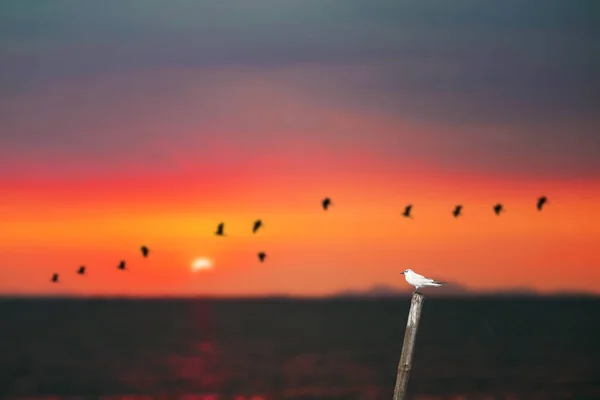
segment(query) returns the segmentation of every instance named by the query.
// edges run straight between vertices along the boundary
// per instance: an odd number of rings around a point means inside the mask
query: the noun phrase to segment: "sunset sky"
[[[596,1],[505,1],[219,0],[44,1],[14,0],[0,2],[0,294],[252,295],[269,294],[322,295],[348,289],[363,290],[382,284],[408,289],[401,273],[405,268],[481,291],[528,287],[540,291],[600,291],[600,6]],[[198,257],[209,257],[215,265],[211,271],[192,272],[189,265]],[[464,215],[455,220],[450,213],[456,204],[464,204]],[[413,220],[401,217],[405,204],[414,204]],[[550,200],[541,213],[534,205],[541,194]],[[225,221],[227,237],[214,236],[217,223]],[[333,205],[326,213],[319,204],[324,196],[332,197]],[[252,222],[261,217],[265,227],[253,236]],[[151,248],[150,258],[143,259],[138,248],[144,243]],[[491,209],[502,201],[507,212],[497,217]],[[87,265],[88,275],[82,278],[74,273],[80,265]],[[115,269],[121,259],[128,260],[129,272]],[[49,282],[53,272],[61,273],[61,284]],[[266,263],[258,263],[256,252],[267,252]]]

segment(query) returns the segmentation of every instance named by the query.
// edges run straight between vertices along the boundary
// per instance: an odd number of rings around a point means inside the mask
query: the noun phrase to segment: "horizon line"
[[[413,292],[407,292],[391,294],[339,294],[317,295],[271,294],[242,294],[238,295],[184,294],[169,295],[165,294],[146,294],[142,295],[122,294],[108,294],[104,295],[98,294],[89,295],[79,294],[36,294],[0,293],[0,300],[22,299],[41,300],[45,299],[100,300],[259,300],[263,299],[298,300],[381,300],[404,299],[412,297]],[[600,298],[600,294],[589,292],[565,291],[542,293],[523,291],[495,291],[493,292],[482,292],[440,293],[434,294],[421,292],[425,297],[440,298],[499,298],[508,299],[513,298],[517,299],[526,298],[558,298],[562,297],[579,298]]]

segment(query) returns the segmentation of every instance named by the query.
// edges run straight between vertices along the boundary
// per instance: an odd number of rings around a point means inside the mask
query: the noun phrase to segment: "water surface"
[[[391,399],[409,306],[410,298],[386,299],[289,300],[285,299],[205,300],[0,299],[0,398],[10,400],[52,398],[58,400],[83,399],[251,399]],[[419,328],[414,362],[409,385],[410,399],[600,399],[600,299],[473,298],[457,299],[426,298]]]

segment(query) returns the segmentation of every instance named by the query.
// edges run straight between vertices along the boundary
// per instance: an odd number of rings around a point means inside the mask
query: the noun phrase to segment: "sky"
[[[194,1],[124,0],[106,2],[1,0],[0,13],[0,294],[45,295],[325,295],[349,289],[362,290],[382,284],[410,290],[400,272],[409,267],[424,275],[483,292],[528,287],[541,293],[572,291],[600,293],[600,111],[600,5],[595,1],[502,1],[266,0]],[[213,260],[212,270],[193,272],[189,265],[199,256]],[[548,205],[539,213],[534,205],[541,194],[549,197]],[[414,204],[412,220],[400,216],[406,204]],[[456,204],[464,205],[464,215],[454,219],[450,213]],[[213,235],[219,222],[225,222],[226,238]],[[325,213],[319,202],[328,195],[334,204]],[[260,217],[265,227],[252,235],[252,222]],[[507,212],[497,217],[491,207],[502,202]],[[138,251],[143,243],[152,250],[147,260]],[[128,260],[129,271],[115,269],[121,259]],[[74,273],[81,264],[88,268],[85,278]],[[267,252],[266,262],[258,263],[257,251]],[[54,272],[60,274],[61,284],[49,282]]]

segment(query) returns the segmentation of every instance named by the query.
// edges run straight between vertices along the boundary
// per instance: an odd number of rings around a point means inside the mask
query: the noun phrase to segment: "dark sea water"
[[[290,300],[124,300],[0,299],[0,399],[232,399],[243,400],[294,399],[392,399],[398,360],[400,356],[410,299]],[[600,399],[600,299],[455,299],[425,298],[408,390],[410,399]]]

